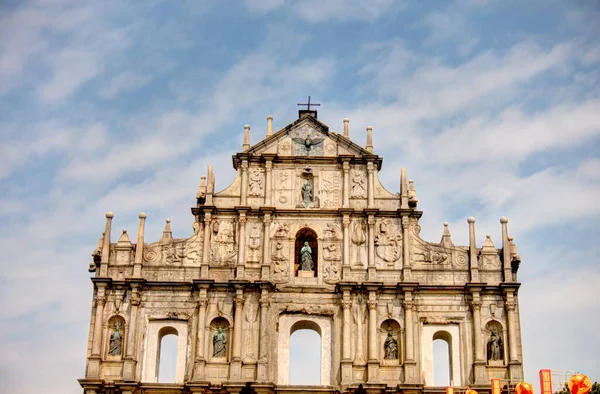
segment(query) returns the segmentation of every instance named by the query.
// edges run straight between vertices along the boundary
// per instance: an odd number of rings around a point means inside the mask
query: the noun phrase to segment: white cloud
[[[111,99],[117,96],[121,93],[135,90],[146,85],[151,79],[148,75],[141,75],[131,71],[126,71],[111,78],[111,79],[106,87],[100,91],[100,95],[104,98]]]

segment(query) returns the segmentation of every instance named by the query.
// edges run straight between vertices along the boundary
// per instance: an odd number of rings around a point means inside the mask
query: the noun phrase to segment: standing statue
[[[301,249],[300,258],[300,270],[305,271],[310,271],[314,270],[314,263],[312,257],[312,250],[307,241],[306,242],[305,240],[304,245]]]
[[[213,357],[225,357],[226,355],[226,346],[227,340],[226,336],[223,332],[223,329],[219,327],[217,331],[217,334],[214,335],[213,340],[213,345],[214,349],[213,353]]]
[[[122,334],[120,331],[120,327],[119,323],[115,323],[115,329],[112,333],[110,338],[109,353],[107,354],[114,356],[120,356],[122,353]]]
[[[311,203],[312,201],[313,194],[312,190],[312,186],[310,180],[306,180],[308,181],[302,186],[302,195],[304,204],[307,205]]]
[[[385,354],[384,358],[387,359],[398,359],[398,347],[397,342],[392,336],[392,331],[388,331],[388,333],[384,346]]]
[[[503,352],[503,345],[502,340],[495,330],[492,330],[491,333],[490,338],[487,345],[487,354],[488,360],[503,360],[504,355]]]

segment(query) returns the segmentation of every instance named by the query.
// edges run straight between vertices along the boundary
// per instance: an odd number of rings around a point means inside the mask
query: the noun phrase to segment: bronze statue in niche
[[[501,337],[497,334],[495,330],[492,330],[490,336],[487,346],[487,356],[488,360],[494,361],[503,360],[504,356],[503,351],[503,343]]]
[[[226,346],[227,340],[226,336],[223,332],[223,328],[219,327],[216,334],[214,335],[213,340],[213,346],[214,348],[213,353],[213,357],[225,357],[226,355]]]
[[[391,329],[387,332],[387,337],[384,344],[384,352],[385,350],[384,358],[387,359],[398,359],[398,345],[396,339],[393,338]]]
[[[111,335],[110,340],[109,346],[109,350],[108,354],[112,356],[120,356],[122,353],[122,334],[120,330],[120,323],[116,321],[114,330]]]
[[[296,275],[298,275],[298,271],[310,271],[317,272],[318,258],[318,243],[316,234],[311,228],[303,228],[296,233],[295,252],[295,267]]]

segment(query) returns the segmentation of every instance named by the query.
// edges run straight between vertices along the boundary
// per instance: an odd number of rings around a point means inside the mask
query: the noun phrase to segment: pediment
[[[265,154],[276,155],[280,157],[336,157],[340,155],[348,155],[356,157],[371,156],[374,155],[353,142],[349,139],[337,133],[330,131],[328,126],[321,122],[312,115],[304,115],[304,116],[285,127],[241,153],[241,155],[258,156]]]

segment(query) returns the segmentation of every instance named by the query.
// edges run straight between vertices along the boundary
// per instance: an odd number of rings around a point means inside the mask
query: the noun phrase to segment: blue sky
[[[398,191],[400,166],[414,179],[424,216],[421,221],[423,238],[437,242],[447,220],[455,243],[467,245],[467,216],[475,216],[479,246],[489,233],[497,246],[501,245],[499,217],[506,216],[523,262],[519,274],[525,374],[536,388],[539,368],[579,370],[600,381],[598,326],[600,322],[599,206],[600,194],[600,5],[595,1],[505,0],[424,1],[356,0],[252,1],[10,1],[0,4],[0,243],[4,254],[0,262],[0,380],[6,393],[80,393],[76,378],[83,377],[91,295],[87,264],[103,228],[105,211],[114,211],[115,238],[122,227],[135,234],[138,211],[148,212],[146,239],[158,241],[165,219],[170,216],[175,237],[187,237],[193,232],[191,211],[199,179],[209,163],[215,166],[217,189],[225,188],[234,177],[230,156],[241,148],[244,123],[250,124],[253,144],[265,136],[267,115],[273,115],[276,130],[296,119],[296,103],[310,95],[321,103],[319,118],[340,132],[344,116],[350,118],[350,138],[364,146],[366,125],[373,125],[374,151],[385,158],[380,178],[389,190]]]

